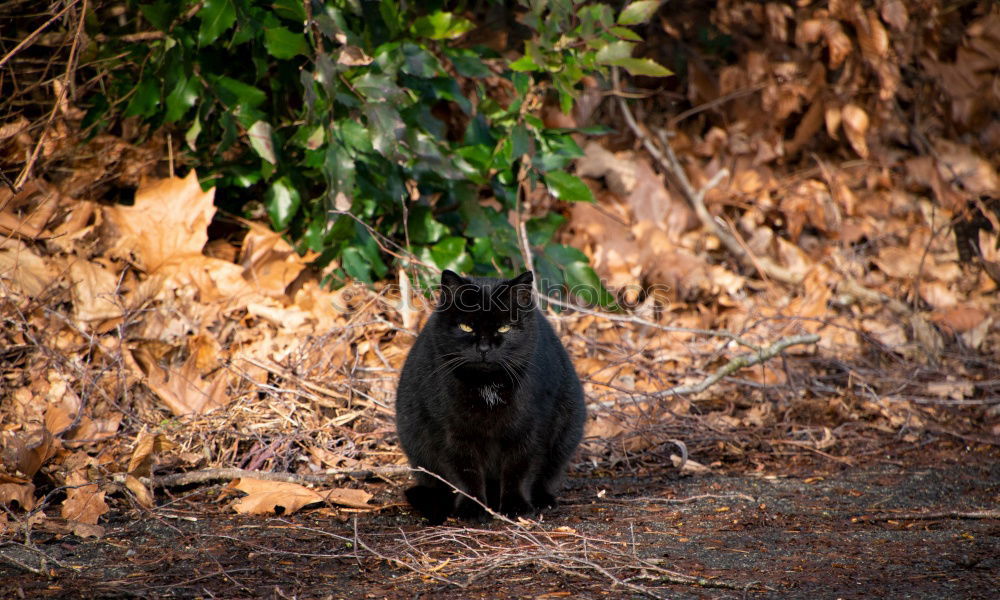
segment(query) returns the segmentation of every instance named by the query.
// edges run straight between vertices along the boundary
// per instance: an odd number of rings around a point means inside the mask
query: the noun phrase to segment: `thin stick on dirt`
[[[361,479],[374,476],[383,477],[397,476],[411,472],[410,467],[394,466],[374,467],[367,469],[332,469],[316,474],[303,474],[272,472],[264,472],[234,468],[217,468],[179,473],[152,478],[140,478],[141,482],[156,488],[176,487],[217,481],[246,478],[283,482],[306,484],[323,484],[346,478],[356,478]],[[120,479],[124,482],[124,475],[116,475],[114,480]]]
[[[858,520],[875,521],[904,520],[927,520],[950,519],[967,519],[971,520],[986,519],[1000,519],[1000,510],[985,510],[983,511],[973,511],[969,512],[953,511],[931,512],[925,513],[909,513],[866,515],[857,518]]]
[[[700,190],[695,190],[667,139],[665,132],[658,132],[663,148],[662,152],[640,127],[631,111],[625,98],[616,94],[616,99],[628,126],[647,151],[675,181],[688,202],[704,226],[718,238],[730,253],[746,266],[758,271],[765,276],[787,284],[796,285],[800,283],[802,277],[779,265],[767,257],[756,257],[729,232],[723,229],[709,212],[704,202],[705,195],[725,177],[729,175],[726,169],[719,170]],[[620,91],[620,76],[617,68],[612,68],[613,88]]]

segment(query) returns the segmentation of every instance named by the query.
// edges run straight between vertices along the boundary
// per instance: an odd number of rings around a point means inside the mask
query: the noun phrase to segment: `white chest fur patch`
[[[501,402],[502,399],[499,393],[501,386],[495,383],[493,384],[485,385],[480,388],[480,393],[481,397],[488,405],[493,406]]]

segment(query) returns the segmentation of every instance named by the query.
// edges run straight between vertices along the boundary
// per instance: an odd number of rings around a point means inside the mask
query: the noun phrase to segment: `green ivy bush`
[[[593,202],[588,186],[564,169],[582,152],[568,130],[548,129],[534,112],[542,93],[556,94],[563,110],[569,112],[583,76],[600,74],[617,65],[635,74],[664,75],[669,71],[647,59],[632,58],[633,46],[642,39],[629,27],[650,19],[660,1],[631,2],[618,11],[609,4],[568,0],[528,0],[520,3],[520,22],[531,31],[519,57],[511,61],[487,47],[460,42],[476,25],[456,3],[347,0],[158,0],[129,3],[124,21],[88,21],[88,29],[106,34],[96,51],[112,69],[103,90],[89,97],[88,123],[97,130],[129,117],[182,133],[192,164],[220,191],[219,198],[241,212],[261,199],[272,224],[303,251],[315,251],[318,267],[330,266],[332,285],[349,277],[368,282],[388,276],[392,265],[411,260],[473,274],[512,274],[523,266],[519,235],[506,216],[519,205],[519,185],[542,185],[562,202]],[[525,227],[543,293],[569,288],[589,294],[584,300],[608,306],[614,303],[579,250],[552,241],[565,217],[552,212],[526,220]],[[158,39],[136,42],[125,32],[162,31]],[[507,102],[497,92],[497,81],[507,85]]]

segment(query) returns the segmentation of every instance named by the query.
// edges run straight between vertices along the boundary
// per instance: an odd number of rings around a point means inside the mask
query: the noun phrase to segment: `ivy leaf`
[[[274,182],[265,194],[265,201],[268,214],[275,230],[282,230],[286,229],[301,205],[301,198],[298,191],[287,177],[282,177]]]
[[[625,27],[612,27],[608,31],[623,40],[638,42],[643,42],[642,37],[634,31]]]
[[[236,21],[236,10],[233,0],[206,0],[198,13],[201,23],[198,33],[198,45],[203,47],[212,43],[225,31],[231,27]]]
[[[266,95],[262,90],[238,80],[225,76],[215,79],[215,86],[223,103],[231,106],[235,105],[242,106],[249,108],[255,108],[264,103],[266,99]]]
[[[563,171],[555,171],[544,174],[545,183],[551,194],[558,199],[573,202],[595,202],[595,199],[589,187],[579,178]]]
[[[589,266],[587,256],[578,249],[560,244],[549,244],[543,251],[544,257],[550,260],[560,268],[565,276],[565,282],[570,296],[585,305],[590,306],[601,306],[607,308],[615,308],[616,304],[613,296],[607,290],[594,270]]]
[[[441,65],[437,58],[427,50],[415,44],[405,43],[400,46],[400,50],[404,59],[402,66],[402,72],[419,77],[430,78],[438,74],[441,70]]]
[[[510,69],[517,72],[530,72],[539,70],[539,67],[529,56],[525,55],[509,64]]]
[[[670,70],[657,63],[651,59],[645,58],[625,58],[614,61],[608,64],[624,67],[631,75],[662,76],[668,76],[674,74]]]
[[[482,78],[491,76],[492,72],[483,62],[477,54],[471,50],[465,49],[446,49],[445,52],[451,61],[459,75],[466,77]]]
[[[124,112],[124,116],[135,116],[148,117],[155,113],[157,107],[160,103],[160,94],[159,83],[156,78],[147,76],[142,79],[136,89]]]
[[[458,272],[466,272],[472,269],[472,260],[465,251],[466,243],[465,237],[452,236],[444,239],[430,248],[430,253],[435,264],[442,269],[449,269]]]
[[[273,131],[271,126],[267,121],[259,120],[250,127],[247,132],[250,144],[260,157],[273,165],[277,163],[272,135]]]
[[[372,279],[371,266],[359,247],[351,246],[347,246],[343,251],[341,255],[342,265],[349,276],[365,283],[372,284]]]
[[[165,0],[161,0],[148,4],[143,4],[138,7],[142,15],[157,29],[161,31],[167,31],[172,20],[176,17],[178,7],[176,3]]]
[[[180,119],[195,103],[199,97],[198,90],[198,81],[196,77],[181,78],[165,100],[167,110],[164,117],[165,123],[171,123]]]
[[[529,220],[526,224],[526,228],[530,246],[542,246],[548,243],[558,229],[567,219],[557,212],[552,212],[542,217],[534,218]]]
[[[273,0],[272,5],[275,13],[281,17],[297,23],[303,23],[307,18],[302,2],[298,0]]]
[[[431,14],[418,18],[414,23],[411,29],[412,33],[419,37],[425,37],[436,40],[454,39],[459,37],[474,28],[474,24],[469,20],[449,12],[438,11]]]
[[[310,50],[303,34],[294,32],[284,27],[271,27],[265,29],[265,37],[264,44],[269,54],[279,59],[290,59],[297,55],[307,55]]]
[[[604,46],[598,50],[595,56],[595,60],[600,64],[613,64],[617,61],[631,57],[631,54],[635,46],[635,43],[624,41],[615,41]]]
[[[196,118],[191,126],[185,133],[185,140],[192,151],[196,151],[196,141],[202,130],[201,119]]]
[[[411,209],[407,225],[408,229],[410,242],[414,244],[431,244],[436,242],[448,232],[448,228],[444,225],[434,219],[432,211],[428,207],[422,206],[418,206]]]
[[[620,14],[617,20],[617,24],[628,26],[643,23],[650,19],[656,12],[661,3],[659,0],[642,0],[630,3]]]

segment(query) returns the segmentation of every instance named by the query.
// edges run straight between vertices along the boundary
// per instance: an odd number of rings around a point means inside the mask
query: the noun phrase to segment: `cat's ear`
[[[454,308],[460,290],[471,282],[450,270],[445,269],[442,273],[441,280],[441,293],[439,297],[439,309]]]
[[[442,288],[456,289],[469,282],[464,278],[450,270],[447,269],[442,272],[441,279],[441,284]]]
[[[533,305],[533,283],[534,279],[532,271],[525,271],[525,272],[508,281],[514,305],[518,311],[529,310]]]

